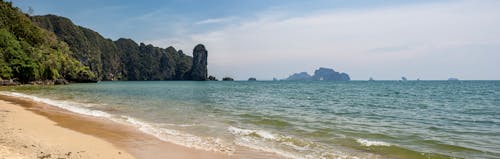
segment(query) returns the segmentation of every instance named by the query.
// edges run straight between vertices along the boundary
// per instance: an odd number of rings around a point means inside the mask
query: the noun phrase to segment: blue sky
[[[71,18],[75,24],[90,28],[111,39],[123,37],[131,38],[138,42],[150,43],[162,47],[173,46],[189,54],[196,43],[204,43],[209,51],[209,73],[219,77],[230,76],[240,79],[255,77],[261,79],[284,78],[292,73],[305,71],[312,73],[317,67],[330,67],[336,70],[349,73],[353,79],[365,80],[371,77],[378,79],[399,79],[402,75],[412,79],[446,79],[453,76],[462,79],[500,79],[500,29],[500,10],[500,2],[487,0],[471,1],[346,1],[324,0],[306,1],[298,0],[210,0],[132,1],[104,1],[14,0],[14,4],[24,10],[31,6],[37,15],[50,13]]]

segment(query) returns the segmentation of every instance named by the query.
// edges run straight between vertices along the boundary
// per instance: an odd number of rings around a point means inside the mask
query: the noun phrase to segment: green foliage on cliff
[[[11,3],[1,1],[0,20],[0,79],[17,79],[24,83],[36,80],[48,80],[60,78],[64,78],[71,81],[82,82],[100,80],[196,80],[206,79],[206,50],[202,50],[197,56],[204,56],[195,61],[190,57],[172,47],[162,48],[142,43],[138,44],[132,40],[122,38],[115,41],[103,37],[98,33],[90,29],[73,24],[70,19],[54,15],[36,16],[31,17],[23,13],[17,8],[13,7]]]
[[[77,60],[71,56],[72,54],[67,44],[58,40],[54,34],[43,29],[32,23],[29,17],[17,8],[13,7],[11,3],[0,1],[0,77],[3,79],[16,79],[24,83],[37,80],[50,80],[59,78],[63,78],[74,81],[82,81],[95,80],[95,75],[89,68],[83,65]]]
[[[67,43],[75,58],[82,62],[84,65],[89,66],[93,73],[101,80],[191,80],[190,72],[192,67],[192,57],[186,55],[181,51],[177,51],[174,47],[169,47],[165,49],[141,43],[140,45],[130,39],[121,38],[115,41],[102,37],[99,33],[83,27],[75,25],[67,18],[54,15],[47,15],[43,16],[35,16],[31,17],[32,21],[49,31],[54,32],[59,39]]]

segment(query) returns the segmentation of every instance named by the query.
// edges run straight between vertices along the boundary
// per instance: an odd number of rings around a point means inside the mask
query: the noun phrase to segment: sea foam
[[[0,91],[0,94],[3,95],[22,98],[31,100],[37,102],[43,103],[60,108],[76,113],[84,115],[86,115],[98,117],[110,118],[113,116],[110,114],[102,111],[89,109],[84,107],[91,107],[89,106],[84,106],[84,104],[73,102],[67,101],[51,100],[53,99],[42,98],[35,96],[14,92]]]
[[[359,139],[356,140],[356,142],[357,142],[364,146],[369,146],[367,147],[372,146],[391,146],[391,144],[386,142],[380,141],[372,141],[364,139],[359,138]]]
[[[257,135],[265,139],[274,140],[276,140],[277,136],[269,132],[261,130],[255,130],[243,129],[230,126],[228,129],[228,130],[231,134],[238,135],[244,135],[242,136],[251,135]]]
[[[161,140],[192,148],[210,151],[216,152],[220,152],[230,154],[234,152],[234,148],[230,145],[226,143],[223,143],[221,139],[212,137],[201,137],[189,134],[189,133],[182,132],[175,130],[165,128],[158,126],[162,124],[155,124],[142,121],[138,119],[126,116],[122,116],[122,118],[126,119],[126,122],[131,124],[143,132],[154,136]]]
[[[239,128],[231,126],[227,128],[228,132],[229,132],[235,136],[235,144],[246,147],[266,152],[274,153],[281,156],[288,158],[295,159],[315,159],[338,158],[356,158],[355,156],[351,156],[330,149],[321,145],[315,144],[311,142],[308,142],[302,139],[293,137],[280,134],[272,133],[267,131],[261,130],[256,130]],[[305,143],[307,144],[298,144],[295,142]]]

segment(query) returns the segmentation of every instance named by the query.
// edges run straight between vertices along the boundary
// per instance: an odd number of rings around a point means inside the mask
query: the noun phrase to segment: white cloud
[[[235,18],[237,17],[231,16],[229,17],[215,18],[207,19],[194,23],[198,25],[211,24],[224,23],[232,21],[238,18]]]
[[[410,78],[433,79],[445,79],[451,76],[467,79],[500,79],[500,64],[498,60],[500,56],[500,1],[451,1],[453,2],[355,10],[323,11],[297,17],[276,16],[269,12],[254,19],[246,19],[237,24],[233,24],[204,33],[191,35],[183,39],[176,38],[178,45],[186,49],[186,53],[190,52],[193,46],[198,43],[204,43],[209,51],[209,72],[220,77],[228,75],[242,80],[252,76],[262,79],[270,79],[274,77],[284,78],[291,73],[305,71],[311,72],[320,66],[331,67],[337,70],[347,72],[355,79],[367,79],[371,76],[377,79],[396,79],[404,75]],[[226,21],[222,19],[208,19],[197,23],[204,24]],[[170,41],[169,38],[151,42],[157,44]]]

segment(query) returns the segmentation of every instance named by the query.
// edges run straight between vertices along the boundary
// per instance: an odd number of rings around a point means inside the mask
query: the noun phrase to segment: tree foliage
[[[12,6],[11,2],[6,2],[0,1],[0,77],[3,79],[16,79],[24,83],[37,80],[51,80],[59,78],[64,78],[75,81],[91,80],[95,80],[95,75],[91,72],[89,68],[83,65],[77,60],[71,56],[73,54],[66,43],[57,40],[57,38],[54,34],[43,29],[32,23],[29,17],[20,11],[20,9]]]

